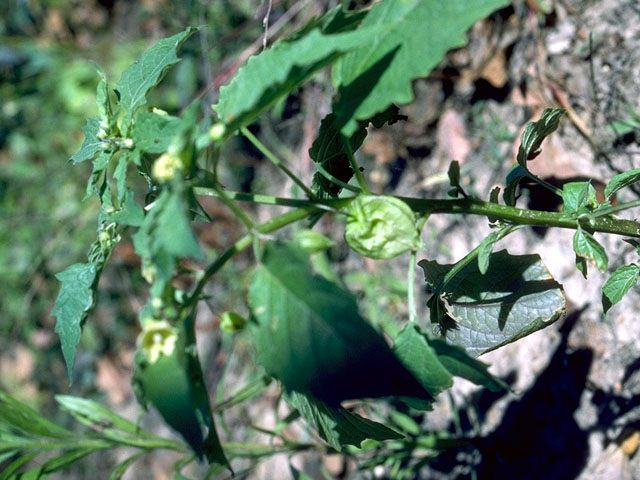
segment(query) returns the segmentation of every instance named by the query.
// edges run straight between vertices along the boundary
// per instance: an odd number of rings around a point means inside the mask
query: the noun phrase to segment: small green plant
[[[86,193],[100,200],[97,234],[86,263],[72,265],[57,275],[62,285],[53,313],[71,381],[77,345],[96,299],[97,282],[116,244],[129,233],[142,263],[142,275],[150,284],[148,303],[142,310],[132,386],[142,407],[154,407],[187,443],[157,438],[95,403],[76,398],[57,397],[63,408],[94,430],[75,437],[4,394],[0,399],[0,458],[7,466],[0,478],[17,478],[26,466],[32,479],[58,470],[94,451],[123,445],[142,450],[117,467],[111,478],[118,478],[142,453],[160,447],[185,453],[176,470],[199,458],[210,464],[209,476],[233,467],[234,459],[316,448],[360,453],[387,445],[398,476],[406,455],[405,436],[414,435],[414,445],[432,449],[464,443],[464,439],[422,435],[410,417],[398,411],[391,414],[392,423],[385,425],[342,407],[349,400],[393,399],[418,412],[429,410],[436,396],[451,387],[455,375],[496,391],[507,387],[475,358],[550,325],[565,313],[563,287],[552,278],[538,255],[510,255],[506,250],[494,251],[495,244],[516,230],[530,225],[573,229],[576,265],[586,277],[589,261],[605,273],[609,259],[593,233],[620,234],[640,250],[640,223],[616,217],[615,213],[640,205],[640,201],[611,205],[614,193],[640,180],[640,169],[619,174],[607,184],[604,201],[599,202],[590,182],[568,183],[560,190],[532,174],[526,164],[537,155],[544,139],[556,130],[565,111],[552,107],[524,129],[516,163],[507,176],[501,202],[496,188],[486,201],[467,194],[461,184],[459,165],[453,161],[448,173],[451,186],[448,198],[399,198],[372,193],[354,155],[370,129],[399,120],[399,106],[412,102],[411,81],[429,74],[448,50],[465,44],[465,32],[474,22],[508,3],[504,0],[455,1],[421,0],[408,1],[385,0],[364,11],[351,12],[338,7],[250,60],[220,92],[215,125],[200,119],[197,101],[179,117],[147,106],[148,95],[178,61],[179,47],[199,29],[191,27],[154,45],[123,73],[113,89],[102,70],[96,96],[100,115],[87,121],[83,146],[71,158],[72,163],[94,162]],[[225,331],[248,331],[263,373],[222,403],[211,405],[196,347],[195,312],[206,284],[239,252],[253,247],[256,263],[248,293],[249,320],[231,312],[220,312]],[[409,256],[407,300],[410,320],[394,329],[392,346],[361,314],[355,299],[326,267],[313,269],[309,258],[332,244],[310,229],[322,215],[346,216],[345,240],[358,254],[375,259]],[[318,170],[309,186],[247,129],[268,108],[329,65],[336,91],[332,111],[323,121],[309,153]],[[217,179],[222,147],[235,135],[243,135],[299,187],[302,198],[288,198],[228,191]],[[280,446],[220,443],[214,415],[260,393],[275,379],[282,386],[282,397],[294,412],[269,434],[280,440]],[[420,234],[432,214],[455,214],[487,216],[493,230],[480,244],[454,265],[443,265],[428,259],[417,260],[421,246]],[[211,261],[191,229],[191,222],[207,220],[197,201],[203,195],[217,197],[246,228],[246,234]],[[519,181],[530,179],[558,194],[565,204],[561,213],[529,210],[516,206]],[[603,287],[604,309],[614,304],[639,280],[640,266],[633,264],[617,269]],[[283,426],[300,417],[315,431],[327,446],[293,442],[282,434]],[[289,211],[259,225],[237,203],[244,201],[290,207]],[[426,284],[432,293],[426,312],[416,312],[413,280],[416,263],[424,270]],[[187,270],[193,278],[193,287],[183,292],[171,280]],[[290,240],[275,233],[296,222],[307,228]],[[30,459],[55,448],[63,454],[31,468]],[[146,192],[137,191],[127,173],[135,171],[146,180]],[[187,258],[204,266],[200,272],[188,271],[183,264]]]

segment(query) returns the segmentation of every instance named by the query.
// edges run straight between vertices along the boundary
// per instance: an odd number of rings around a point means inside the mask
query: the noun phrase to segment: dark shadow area
[[[589,452],[588,439],[589,432],[581,430],[574,419],[574,413],[577,409],[584,390],[593,355],[590,349],[572,351],[567,348],[567,339],[582,312],[574,312],[566,318],[561,329],[562,339],[545,370],[541,373],[533,386],[519,399],[509,405],[497,429],[487,436],[475,441],[476,451],[480,453],[480,459],[468,464],[463,475],[455,474],[451,478],[472,478],[471,472],[475,471],[476,479],[572,479],[577,477],[586,465]],[[443,473],[459,471],[465,458],[472,460],[474,449],[469,447],[465,452],[460,449],[444,452],[430,463],[430,468]],[[483,389],[472,402],[475,408],[479,423],[483,423],[489,410],[503,395]],[[471,431],[470,422],[462,421],[463,430]],[[515,376],[510,376],[508,384],[515,382]]]

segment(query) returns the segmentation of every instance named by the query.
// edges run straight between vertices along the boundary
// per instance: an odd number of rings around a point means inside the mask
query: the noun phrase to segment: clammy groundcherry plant
[[[406,435],[361,413],[395,408],[399,403],[417,411],[428,411],[439,394],[451,387],[455,375],[496,391],[507,387],[475,358],[550,325],[565,313],[564,289],[552,277],[538,255],[512,255],[505,249],[494,251],[494,245],[522,226],[572,228],[576,267],[586,276],[589,263],[607,273],[608,257],[594,233],[615,234],[640,249],[640,223],[616,216],[619,211],[640,205],[638,201],[613,205],[611,198],[618,191],[640,181],[640,168],[612,177],[599,201],[591,182],[568,183],[560,189],[535,176],[528,167],[546,138],[556,130],[565,112],[557,108],[546,109],[539,120],[526,125],[516,160],[502,186],[487,193],[488,201],[468,194],[460,183],[459,165],[452,161],[448,174],[451,187],[447,198],[401,198],[372,192],[354,156],[370,130],[402,119],[401,107],[413,101],[412,80],[428,75],[448,50],[465,45],[465,32],[476,21],[509,3],[505,0],[383,0],[360,12],[336,8],[251,58],[219,93],[213,123],[197,100],[177,117],[148,104],[148,95],[179,60],[180,48],[199,28],[190,27],[152,46],[112,84],[99,67],[96,99],[100,115],[86,121],[83,146],[71,158],[71,163],[93,162],[85,197],[100,200],[96,237],[85,262],[72,265],[57,275],[62,285],[53,312],[70,380],[84,323],[90,322],[99,279],[115,246],[124,238],[131,238],[149,286],[148,301],[139,313],[140,328],[131,383],[141,407],[156,409],[185,442],[153,435],[91,400],[58,395],[60,406],[89,428],[84,436],[56,425],[6,394],[0,395],[0,459],[6,466],[0,478],[37,478],[62,469],[95,451],[122,446],[139,449],[114,469],[110,478],[116,478],[150,449],[171,449],[184,455],[175,467],[177,477],[190,462],[200,462],[209,477],[231,471],[239,460],[308,449],[355,453],[406,448]],[[236,254],[250,248],[256,254],[248,294],[249,319],[232,312],[218,312],[223,330],[249,333],[257,361],[264,373],[221,403],[214,404],[203,371],[196,346],[195,313],[206,286]],[[395,332],[382,332],[366,320],[353,295],[326,269],[313,268],[312,257],[332,245],[330,240],[312,229],[322,217],[332,215],[345,219],[344,239],[357,254],[373,259],[407,258],[409,321],[399,321]],[[331,70],[335,93],[331,112],[322,121],[309,152],[317,171],[308,186],[248,129],[270,107],[327,67]],[[216,424],[222,412],[257,395],[275,381],[292,414],[280,423],[302,420],[319,435],[318,444],[297,443],[282,435],[282,426],[270,433],[280,441],[262,446],[220,441]],[[219,168],[225,143],[239,134],[248,140],[293,181],[300,195],[287,198],[228,190],[217,180]],[[455,265],[420,258],[422,229],[429,228],[429,217],[441,213],[486,216],[493,231]],[[218,255],[205,251],[192,229],[192,222],[210,221],[198,200],[203,196],[216,197],[246,229],[246,234]],[[563,199],[562,212],[526,210],[516,205],[522,180],[539,183]],[[638,282],[640,266],[631,263],[612,272],[603,287],[602,301],[606,311]],[[279,206],[270,220],[259,224],[240,207],[240,201]],[[414,305],[414,266],[420,265],[431,296],[426,306]],[[192,276],[191,288],[182,291],[173,280],[179,274]],[[292,237],[283,228],[295,223],[301,226]],[[437,437],[422,446],[438,449]],[[350,408],[357,404],[376,408]]]

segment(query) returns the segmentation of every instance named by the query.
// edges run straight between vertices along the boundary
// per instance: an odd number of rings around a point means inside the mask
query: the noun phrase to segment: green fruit
[[[403,253],[420,248],[421,244],[414,213],[406,203],[394,197],[386,196],[361,195],[351,202],[347,211],[348,217],[345,229],[345,238],[350,247],[362,255],[374,259],[388,259],[393,258]]]

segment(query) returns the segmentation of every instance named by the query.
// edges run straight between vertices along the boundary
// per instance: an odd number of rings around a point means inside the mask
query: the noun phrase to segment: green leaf
[[[517,188],[521,180],[529,176],[528,172],[520,164],[514,164],[507,174],[506,181],[506,185],[503,194],[503,200],[507,206],[515,206],[517,198],[516,197]]]
[[[132,129],[131,135],[137,150],[153,154],[159,154],[167,151],[171,145],[175,142],[175,138],[182,133],[184,127],[181,119],[177,117],[148,112],[141,112],[136,119],[136,122]]]
[[[419,327],[409,324],[407,324],[397,337],[394,343],[393,349],[396,355],[405,366],[418,380],[429,393],[434,397],[443,391],[449,388],[453,385],[453,377],[445,367],[440,362],[436,353],[429,344],[427,337],[420,332]]]
[[[14,480],[18,479],[23,480],[27,475],[21,475],[19,476],[15,474],[22,466],[26,464],[30,461],[38,456],[38,452],[34,453],[29,453],[21,456],[14,460],[9,464],[3,466],[3,470],[0,474],[0,480]]]
[[[91,195],[96,195],[100,200],[102,196],[101,192],[103,181],[103,173],[105,170],[114,154],[114,151],[101,151],[99,155],[93,160],[93,169],[87,184],[86,193],[83,201],[91,197]]]
[[[162,290],[173,274],[175,264],[177,259],[190,257],[196,259],[201,259],[203,255],[197,240],[191,229],[186,206],[179,192],[164,189],[160,194],[151,209],[144,218],[139,230],[133,237],[136,252],[142,257],[151,261],[157,273],[158,286],[154,285],[158,290]]]
[[[79,448],[60,454],[49,460],[41,466],[37,467],[41,473],[38,473],[35,478],[41,478],[40,475],[45,476],[62,470],[66,468],[70,465],[77,462],[88,455],[97,451],[102,447],[86,447],[84,448]]]
[[[429,342],[430,347],[436,352],[438,360],[452,375],[463,378],[472,382],[477,385],[483,386],[492,391],[498,391],[508,389],[508,387],[503,381],[489,373],[488,369],[488,365],[469,356],[465,350],[459,346],[450,344],[443,340],[431,338]]]
[[[345,228],[345,238],[350,247],[362,255],[375,259],[390,259],[412,250],[416,250],[421,247],[420,235],[416,225],[415,214],[407,204],[401,200],[390,196],[360,195],[349,204],[347,210],[347,220]]]
[[[565,300],[561,285],[554,281],[538,255],[511,256],[505,249],[491,254],[488,270],[484,275],[480,273],[477,262],[471,262],[460,270],[437,294],[447,313],[440,325],[444,338],[451,343],[464,347],[470,355],[477,356],[519,339],[551,324],[564,314]],[[421,260],[419,264],[425,272],[425,280],[430,288],[435,288],[454,265],[441,265],[434,261]]]
[[[46,419],[40,414],[27,405],[15,399],[3,392],[0,392],[0,425],[6,426],[13,432],[18,431],[27,436],[34,437],[61,439],[71,438],[75,435],[70,431],[63,428]],[[4,434],[0,434],[0,439],[4,439]]]
[[[198,356],[194,330],[194,316],[190,315],[185,319],[175,322],[147,320],[137,341],[138,347],[135,358],[135,368],[132,383],[139,402],[144,406],[151,404],[157,409],[167,423],[183,437],[198,457],[205,456],[210,463],[228,464],[217,434]]]
[[[583,230],[581,227],[577,229],[573,239],[573,249],[577,256],[585,258],[593,263],[601,272],[605,272],[608,266],[608,257],[603,247],[597,241],[592,234]]]
[[[92,61],[93,65],[100,77],[100,81],[97,87],[96,94],[96,102],[101,119],[105,120],[108,126],[110,124],[113,118],[113,113],[109,95],[109,87],[108,80],[105,73],[99,65]]]
[[[426,76],[442,59],[448,50],[462,46],[466,43],[465,32],[475,22],[498,8],[508,4],[507,0],[477,0],[473,2],[462,0],[388,0],[375,4],[361,23],[360,29],[376,28],[377,34],[374,40],[341,58],[334,69],[334,81],[339,87],[339,98],[334,107],[342,133],[348,137],[357,129],[358,121],[368,118],[385,109],[392,103],[398,105],[410,103],[413,99],[411,83],[414,79]]]
[[[133,192],[130,190],[125,190],[124,200],[121,205],[120,209],[109,215],[109,219],[121,225],[127,225],[136,227],[141,226],[144,220],[144,209],[135,201]]]
[[[125,70],[116,85],[120,106],[125,110],[121,129],[126,136],[136,110],[146,103],[146,96],[151,89],[157,85],[172,66],[180,61],[176,54],[182,45],[199,28],[189,27],[182,32],[161,40],[148,50],[141,54],[135,63]]]
[[[260,265],[250,286],[249,301],[254,320],[254,340],[257,351],[257,360],[269,374],[279,379],[287,389],[307,393],[335,407],[343,400],[353,398],[368,398],[396,395],[432,399],[429,395],[399,361],[383,339],[360,315],[354,298],[336,285],[311,273],[307,254],[291,246],[276,242],[265,244]]]
[[[566,111],[560,108],[546,108],[543,112],[539,120],[535,122],[529,122],[525,128],[521,136],[521,144],[517,156],[517,160],[518,164],[525,168],[528,160],[535,158],[538,155],[540,146],[543,140],[558,128],[560,120]]]
[[[295,408],[310,426],[316,430],[320,436],[324,440],[336,450],[341,452],[343,446],[348,445],[359,447],[365,439],[384,440],[404,438],[400,434],[380,423],[369,420],[359,415],[350,412],[341,407],[333,408],[309,395],[294,391],[283,394],[285,401]]]
[[[610,308],[621,300],[628,290],[637,284],[640,274],[640,266],[633,264],[617,268],[603,286],[602,291],[602,300],[605,314]]]
[[[100,129],[100,117],[94,117],[87,120],[87,124],[82,129],[85,136],[83,143],[79,151],[72,156],[70,160],[74,165],[93,158],[97,153],[103,151],[103,142],[96,137]]]
[[[134,423],[118,415],[99,403],[80,397],[64,395],[56,395],[55,398],[62,408],[67,411],[83,424],[92,427],[99,426],[107,430],[118,430],[136,436],[147,433],[142,430]]]
[[[606,187],[604,193],[606,198],[608,199],[618,191],[640,181],[640,169],[635,169],[625,172],[621,173],[613,177]]]
[[[500,230],[495,230],[482,240],[478,248],[478,259],[477,257],[479,272],[484,275],[487,272],[492,252],[496,242],[501,238],[503,232]]]
[[[74,264],[56,275],[56,278],[62,282],[62,286],[51,314],[57,318],[55,330],[60,337],[70,383],[72,379],[72,370],[75,358],[76,349],[79,342],[83,323],[94,304],[95,286],[98,275],[98,270],[95,264],[85,263],[87,264]]]
[[[587,198],[590,182],[570,182],[563,185],[562,195],[563,203],[563,212],[569,214],[578,213],[581,209],[587,205],[588,197]]]
[[[272,47],[249,59],[246,65],[241,68],[228,86],[221,87],[219,102],[213,107],[227,127],[228,134],[250,123],[263,111],[283,96],[290,92],[318,71],[334,61],[346,52],[373,41],[379,29],[361,29],[354,32],[331,34],[324,34],[317,28],[292,40],[279,40]]]
[[[129,457],[117,465],[110,473],[109,480],[120,480],[128,468],[139,459],[147,453],[146,451],[142,451]]]
[[[337,116],[330,113],[321,120],[318,136],[314,141],[309,151],[310,158],[314,161],[317,166],[342,182],[348,183],[354,174],[350,164],[346,145],[336,125]],[[384,111],[367,120],[360,122],[358,129],[349,137],[348,144],[352,153],[359,149],[367,135],[367,126],[371,124],[378,129],[387,123],[391,125],[406,117],[399,114],[399,109],[393,104]],[[336,198],[343,188],[318,171],[313,177],[312,190],[315,195],[320,198]]]

